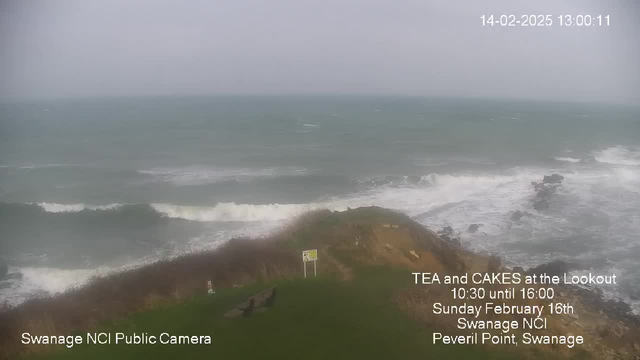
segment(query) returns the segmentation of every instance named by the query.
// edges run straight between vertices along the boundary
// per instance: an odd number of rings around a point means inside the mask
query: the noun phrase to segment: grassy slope
[[[410,277],[406,271],[393,271],[386,268],[373,268],[359,269],[354,280],[346,282],[326,277],[314,279],[298,279],[225,290],[211,297],[197,297],[188,302],[138,314],[117,323],[105,325],[99,330],[143,333],[158,335],[162,332],[178,335],[212,335],[212,345],[170,345],[164,346],[124,345],[82,345],[69,350],[65,349],[29,359],[200,359],[204,358],[233,359],[299,359],[392,359],[427,358],[478,359],[504,359],[517,358],[483,348],[464,346],[431,346],[430,331],[408,317],[395,306],[392,297],[395,290],[409,285]],[[254,293],[273,285],[278,285],[278,297],[275,306],[267,311],[255,313],[252,317],[230,319],[221,317],[224,312]]]

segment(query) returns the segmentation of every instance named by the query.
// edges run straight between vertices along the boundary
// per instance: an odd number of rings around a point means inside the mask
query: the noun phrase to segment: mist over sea
[[[449,225],[459,232],[464,247],[503,256],[508,265],[533,266],[552,260],[594,260],[601,265],[592,272],[618,275],[621,285],[603,289],[608,296],[622,299],[640,308],[640,190],[640,108],[629,106],[478,100],[377,97],[242,97],[140,98],[38,102],[0,105],[0,258],[25,277],[0,290],[0,302],[19,303],[32,296],[58,292],[87,281],[90,277],[191,251],[213,248],[234,237],[266,235],[304,211],[325,208],[335,210],[374,205],[402,211],[433,230]],[[544,212],[533,210],[534,189],[530,183],[555,172],[566,177]],[[510,216],[516,209],[534,214],[516,221]],[[474,235],[465,230],[474,222],[482,225]]]

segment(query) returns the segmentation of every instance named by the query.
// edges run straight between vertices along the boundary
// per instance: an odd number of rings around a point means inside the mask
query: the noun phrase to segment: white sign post
[[[311,250],[306,250],[302,252],[303,263],[304,271],[304,275],[305,279],[307,277],[306,272],[306,263],[309,262],[313,262],[314,266],[314,277],[318,276],[317,275],[317,268],[316,263],[318,258],[318,254],[317,249],[313,249]]]

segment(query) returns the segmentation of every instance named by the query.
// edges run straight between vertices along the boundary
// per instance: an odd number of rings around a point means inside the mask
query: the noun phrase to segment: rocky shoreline
[[[610,317],[640,327],[640,315],[635,315],[630,303],[617,299],[606,299],[603,290],[595,286],[562,284],[563,288],[584,298],[589,304],[602,310],[604,314]],[[555,260],[526,270],[521,267],[513,267],[512,271],[527,274],[546,274],[552,276],[561,276],[572,271],[592,270],[601,268],[607,264],[606,259],[595,259],[572,262],[561,260]],[[564,176],[555,173],[550,175],[545,175],[540,183],[532,180],[531,184],[535,193],[532,206],[537,212],[543,212],[550,209],[552,199],[564,180]],[[462,231],[457,232],[449,225],[435,232],[441,239],[452,245],[462,247],[461,238]],[[529,211],[516,210],[511,213],[510,220],[519,222],[522,218],[537,216]],[[640,301],[640,289],[628,289],[628,294],[631,300]],[[469,225],[466,231],[471,234],[476,233],[484,224],[474,223]]]

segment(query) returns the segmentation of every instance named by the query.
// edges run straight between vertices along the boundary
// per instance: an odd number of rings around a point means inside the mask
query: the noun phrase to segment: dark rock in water
[[[536,196],[539,198],[543,199],[548,198],[556,192],[556,188],[554,187],[543,187],[545,186],[538,188],[537,191]]]
[[[437,233],[437,234],[441,239],[457,246],[461,246],[461,243],[459,237],[454,236],[454,230],[451,226],[447,226]]]
[[[564,177],[562,175],[558,174],[553,174],[549,176],[547,175],[545,175],[543,179],[543,183],[548,184],[560,184],[564,179]]]
[[[564,261],[557,260],[549,263],[543,264],[538,266],[534,268],[530,268],[526,273],[529,275],[537,274],[535,275],[545,274],[549,276],[557,276],[562,277],[566,273],[574,269],[575,266]]]
[[[557,189],[561,184],[564,178],[562,175],[556,174],[551,175],[545,175],[542,182],[539,183],[535,182],[531,182],[536,192],[536,199],[533,206],[537,211],[541,211],[549,209],[549,204],[548,200],[555,194]]]
[[[477,232],[480,226],[479,224],[470,224],[468,228],[468,232],[473,233]]]
[[[449,234],[453,234],[454,232],[453,228],[449,226],[445,226],[441,232],[444,233]]]
[[[446,234],[442,234],[440,235],[439,235],[441,239],[449,243],[451,243],[458,246],[461,246],[461,243],[459,238],[457,237],[450,237],[450,236]]]
[[[540,211],[548,210],[549,208],[549,203],[548,201],[544,199],[539,199],[541,200],[536,201],[533,206],[535,210]]]
[[[437,232],[437,235],[446,240],[449,241],[452,236],[453,238],[454,232],[454,231],[450,226],[446,226],[441,230]]]
[[[534,215],[528,212],[524,212],[519,210],[517,210],[512,214],[511,219],[514,220],[519,221],[522,217],[527,216],[532,216]]]
[[[512,270],[513,273],[521,273],[521,274],[525,273],[524,269],[523,268],[518,266],[519,267],[514,267]]]

